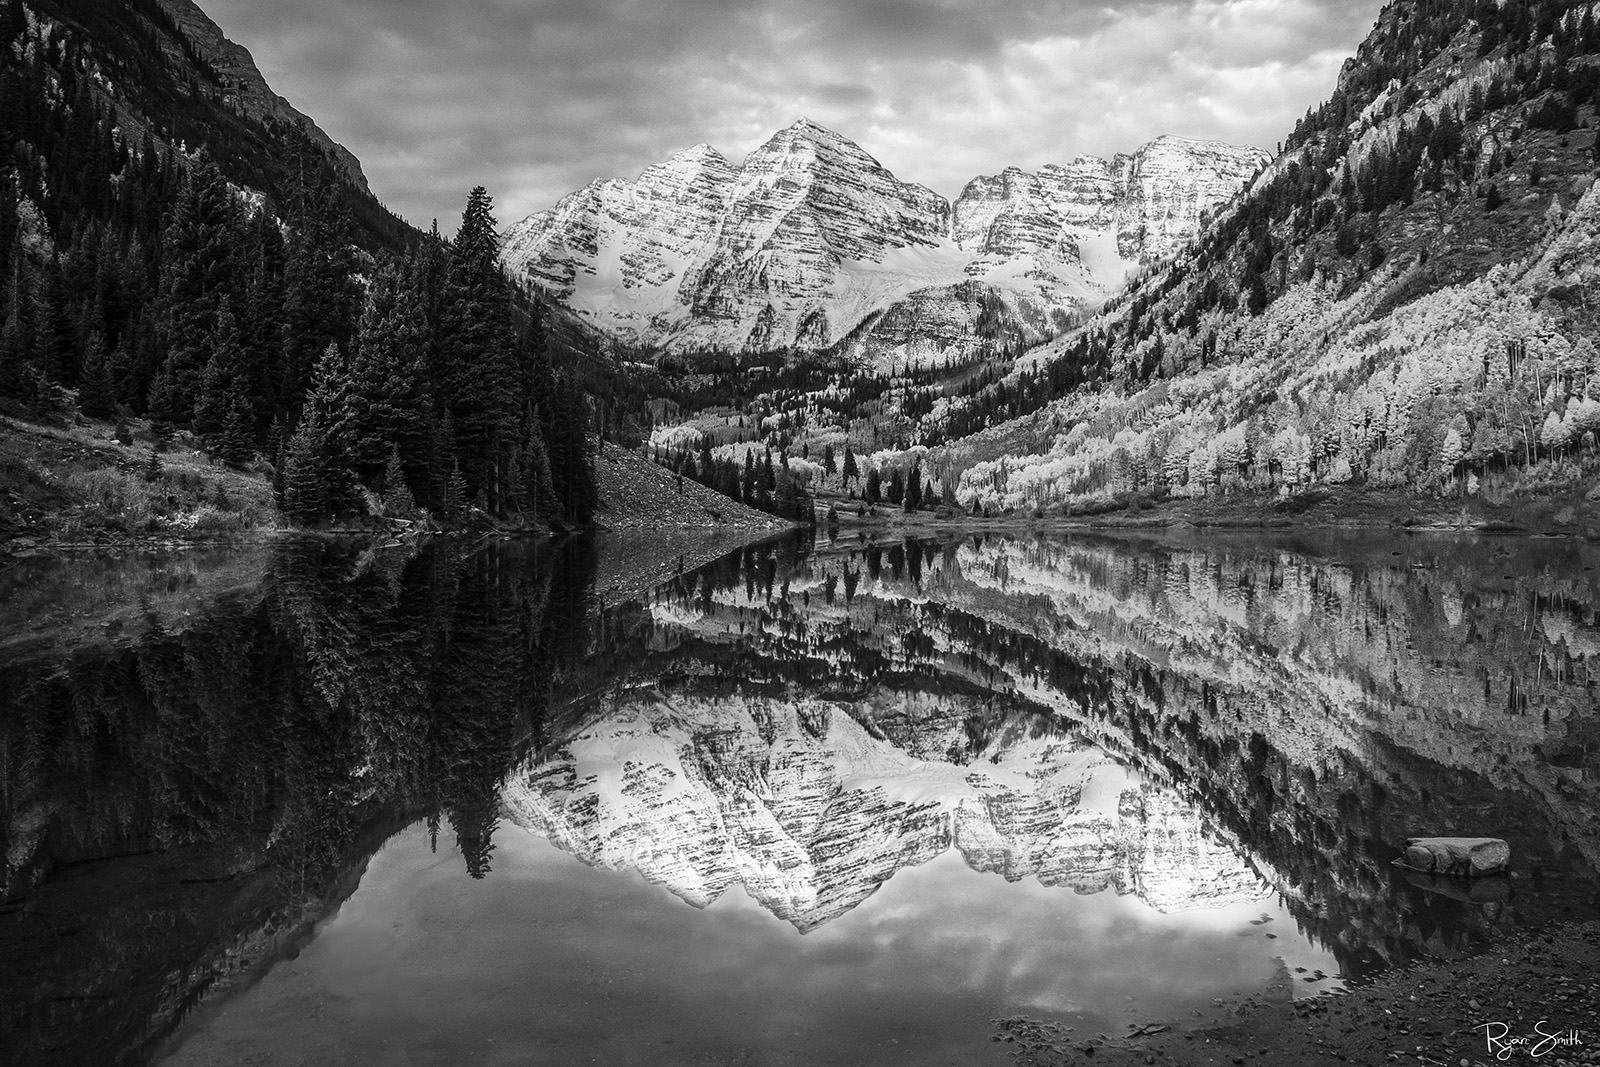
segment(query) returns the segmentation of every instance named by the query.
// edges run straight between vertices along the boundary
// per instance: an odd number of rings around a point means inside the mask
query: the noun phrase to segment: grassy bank
[[[280,524],[265,466],[236,471],[179,442],[159,453],[154,438],[141,426],[119,441],[110,422],[38,424],[0,416],[0,542],[18,544],[100,544],[149,539],[216,540],[275,530]]]

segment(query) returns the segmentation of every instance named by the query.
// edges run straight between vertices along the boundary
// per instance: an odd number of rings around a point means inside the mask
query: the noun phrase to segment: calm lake
[[[333,546],[18,561],[0,573],[0,1042],[14,1064],[777,1065],[1012,1064],[1013,1038],[1043,1031],[1085,1041],[1244,1002],[1316,996],[1416,958],[1470,955],[1511,931],[1600,912],[1600,547],[1576,541],[1429,535],[952,536],[886,540],[787,538],[743,548],[683,539],[367,549]],[[1436,882],[1391,867],[1408,835],[1500,835],[1513,847],[1510,877]]]

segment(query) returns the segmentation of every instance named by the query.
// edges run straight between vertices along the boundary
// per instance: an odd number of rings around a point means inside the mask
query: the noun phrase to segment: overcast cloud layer
[[[595,178],[629,177],[681,149],[707,141],[735,161],[802,115],[853,139],[896,174],[953,198],[968,179],[1013,165],[1031,169],[1084,154],[1110,156],[1167,133],[1275,147],[1305,110],[1329,96],[1342,62],[1367,34],[1381,0],[625,0],[199,0],[231,38],[249,47],[272,86],[358,155],[377,195],[413,223],[453,231],[468,188],[483,183],[495,197],[503,225],[546,207]]]

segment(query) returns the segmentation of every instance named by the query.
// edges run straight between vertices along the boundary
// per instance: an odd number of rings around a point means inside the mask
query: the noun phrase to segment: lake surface
[[[1082,1041],[1239,1002],[1312,996],[1416,958],[1478,952],[1511,930],[1600,913],[1600,548],[1571,541],[1426,536],[984,536],[892,540],[781,540],[721,554],[702,540],[357,550],[342,546],[23,562],[0,574],[0,1014],[0,1042],[19,1063],[970,1064],[1012,1063],[1004,1037],[1034,1028]],[[1408,835],[1491,834],[1511,841],[1513,874],[1469,884],[1409,878],[1389,865]]]

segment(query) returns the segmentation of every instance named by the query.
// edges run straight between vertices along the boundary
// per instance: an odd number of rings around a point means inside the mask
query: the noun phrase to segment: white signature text
[[[1538,1058],[1558,1049],[1582,1046],[1584,1043],[1577,1030],[1569,1029],[1556,1031],[1551,1029],[1548,1020],[1538,1020],[1531,1035],[1512,1035],[1510,1026],[1503,1022],[1492,1022],[1480,1024],[1475,1028],[1485,1031],[1487,1052],[1498,1060],[1507,1061],[1516,1051],[1524,1052],[1532,1058]]]

